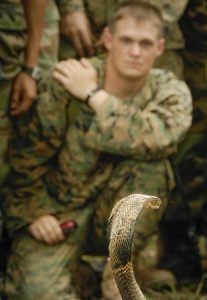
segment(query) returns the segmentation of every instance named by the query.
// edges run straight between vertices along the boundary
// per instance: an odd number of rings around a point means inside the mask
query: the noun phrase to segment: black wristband
[[[88,105],[89,105],[90,98],[97,92],[102,89],[99,87],[97,87],[95,88],[89,92],[89,93],[86,98],[84,102]]]

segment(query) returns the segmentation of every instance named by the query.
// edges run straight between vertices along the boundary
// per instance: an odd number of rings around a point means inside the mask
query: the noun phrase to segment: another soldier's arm
[[[24,8],[26,21],[27,25],[27,41],[24,56],[24,65],[30,68],[34,68],[38,65],[40,44],[43,26],[43,22],[46,3],[46,0],[32,0],[30,1],[26,0],[22,0]],[[11,115],[15,116],[25,112],[29,109],[36,97],[36,81],[29,74],[25,72],[21,72],[17,77],[14,83],[12,96],[11,111]]]
[[[92,32],[89,19],[86,13],[84,5],[84,1],[80,0],[73,0],[69,1],[65,0],[58,0],[58,4],[61,16],[60,27],[61,34],[67,37],[72,42],[77,53],[79,57],[84,57],[84,56],[88,57],[92,56],[94,51],[93,46],[93,39]]]
[[[24,63],[29,66],[33,67],[37,66],[39,60],[39,56],[40,44],[44,22],[45,9],[47,1],[45,0],[22,0],[24,8],[26,21],[27,25],[27,31],[28,35],[24,58]]]

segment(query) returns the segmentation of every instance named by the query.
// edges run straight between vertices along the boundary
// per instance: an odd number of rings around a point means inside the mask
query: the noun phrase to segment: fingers
[[[12,90],[12,95],[11,102],[10,113],[12,116],[16,116],[26,112],[27,111],[28,111],[36,97],[36,82],[27,74],[22,72],[19,75],[16,79]]]
[[[81,12],[76,12],[69,16],[68,23],[68,25],[66,21],[66,27],[67,27],[71,37],[72,42],[79,56],[80,57],[87,56],[92,56],[94,52],[93,41],[93,37],[91,27],[88,18],[85,13]]]
[[[49,244],[54,244],[60,241],[64,240],[64,236],[62,231],[58,223],[54,223],[50,222],[51,223],[45,222],[46,223],[42,224],[38,227],[37,228],[37,234],[38,234],[37,238],[41,238],[39,239]]]
[[[80,62],[74,59],[68,59],[70,60],[62,61],[56,64],[54,68],[54,72],[58,72],[63,75],[65,76],[69,76],[77,70],[81,70],[82,66],[81,66]]]
[[[78,32],[72,35],[72,42],[76,50],[79,57],[85,57],[83,56],[89,57],[93,55],[94,53],[93,45],[92,40],[91,34],[86,31],[87,32]]]
[[[35,239],[39,240],[51,245],[59,242],[65,239],[64,233],[63,232],[56,218],[52,216],[43,216],[38,219],[30,225],[29,230],[29,231]]]
[[[78,56],[82,57],[83,55],[84,57],[84,45],[82,43],[80,36],[77,34],[72,36],[72,41],[75,48],[78,54]]]
[[[54,73],[59,73],[63,75],[64,76],[70,77],[74,75],[74,73],[83,71],[84,70],[87,68],[89,69],[93,69],[92,65],[86,60],[88,59],[83,58],[79,61],[74,59],[69,59],[65,61],[62,61],[56,64],[54,68]]]
[[[14,85],[13,92],[11,102],[11,110],[16,110],[20,101],[20,89],[15,87]]]
[[[90,28],[87,28],[89,29],[85,31],[83,35],[82,33],[80,36],[80,39],[82,43],[82,45],[84,52],[80,57],[87,56],[85,57],[90,57],[94,55],[93,39],[92,34],[90,30]]]
[[[53,73],[53,77],[68,90],[70,91],[70,80],[77,72],[81,72],[83,68],[83,67],[80,62],[74,59],[68,59],[70,60],[60,62],[55,65]]]
[[[57,70],[54,70],[53,72],[53,76],[55,80],[56,80],[67,90],[69,90],[70,86],[68,85],[70,84],[69,80],[69,76],[65,77],[67,76],[61,72]]]
[[[79,57],[85,57],[83,56],[90,57],[94,55],[94,50],[92,42],[92,40],[88,40],[83,36],[76,35],[72,37],[72,41],[75,48]],[[81,37],[85,39],[83,41],[81,38]]]
[[[24,113],[28,111],[32,104],[34,100],[34,98],[32,98],[25,96],[27,97],[21,98],[21,101],[16,103],[12,104],[11,109],[11,113],[10,111],[11,116],[17,116]]]
[[[71,63],[70,63],[66,61],[62,61],[58,63],[57,63],[54,68],[53,73],[53,77],[62,85],[68,90],[70,87],[70,81],[71,73],[75,72],[74,71],[74,68]]]
[[[78,61],[74,59],[68,59],[70,60],[60,62],[56,65],[53,72],[53,76],[59,83],[63,85],[68,92],[75,97],[80,100],[84,100],[88,94],[93,88],[97,86],[97,73],[94,67],[88,63],[85,59]]]

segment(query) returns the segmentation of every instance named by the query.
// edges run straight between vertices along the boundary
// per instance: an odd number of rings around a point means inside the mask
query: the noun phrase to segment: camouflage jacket
[[[189,90],[184,82],[180,81],[170,72],[157,69],[153,69],[142,90],[132,98],[122,99],[109,95],[100,112],[96,113],[85,104],[81,104],[80,113],[73,122],[69,122],[67,108],[70,104],[71,97],[56,83],[51,79],[43,80],[39,86],[39,99],[29,113],[15,120],[14,129],[10,150],[10,155],[12,171],[3,190],[4,194],[3,208],[7,227],[11,233],[33,221],[37,217],[44,214],[54,214],[61,219],[61,215],[70,208],[83,207],[90,201],[92,201],[110,179],[113,170],[116,166],[132,165],[138,167],[142,164],[146,169],[140,168],[141,175],[145,176],[153,170],[156,174],[158,170],[162,169],[162,175],[154,178],[159,190],[159,183],[166,178],[172,178],[171,170],[167,159],[176,151],[177,145],[188,129],[191,123],[191,96]],[[90,60],[97,69],[99,80],[99,86],[104,87],[104,61],[99,59]]]

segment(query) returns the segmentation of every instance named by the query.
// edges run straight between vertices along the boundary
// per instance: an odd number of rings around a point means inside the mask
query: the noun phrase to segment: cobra
[[[137,282],[135,278],[132,265],[131,254],[132,242],[135,225],[138,218],[143,209],[149,208],[153,209],[157,209],[160,207],[161,201],[158,197],[148,195],[138,194],[133,194],[118,201],[112,210],[111,214],[108,221],[109,245],[109,255],[113,274],[120,293],[123,300],[146,300],[146,299]]]

